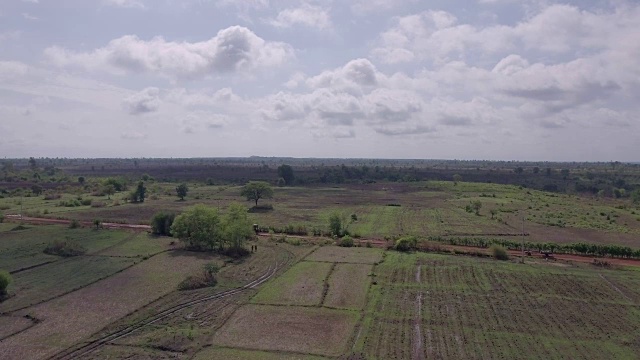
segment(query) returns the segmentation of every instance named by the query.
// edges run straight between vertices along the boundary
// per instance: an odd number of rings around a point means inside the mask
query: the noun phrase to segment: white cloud
[[[182,121],[181,127],[181,131],[186,134],[194,134],[206,130],[212,130],[219,129],[227,125],[230,121],[229,117],[224,114],[211,113],[206,111],[195,111],[187,114]]]
[[[35,16],[28,13],[22,13],[22,15],[24,19],[32,21],[39,20],[39,18]]]
[[[275,19],[271,19],[267,21],[270,24],[277,27],[287,28],[297,25],[302,25],[323,30],[331,27],[331,22],[328,10],[321,7],[307,4],[303,4],[299,7],[286,9],[279,12]]]
[[[143,2],[138,0],[103,0],[103,3],[107,5],[112,6],[124,8],[133,8],[144,9],[146,8]]]
[[[77,66],[92,70],[97,69],[119,73],[150,72],[172,77],[189,78],[215,73],[228,73],[254,70],[261,67],[279,66],[294,56],[293,48],[287,44],[279,42],[267,42],[245,27],[233,26],[219,31],[217,35],[208,41],[192,43],[184,42],[169,42],[160,37],[145,41],[134,35],[129,35],[110,41],[108,45],[88,53],[80,53],[54,46],[45,49],[45,54],[56,66]]]
[[[128,113],[132,115],[139,115],[154,112],[158,110],[161,102],[159,97],[160,93],[160,89],[153,87],[149,87],[124,99],[123,106]]]

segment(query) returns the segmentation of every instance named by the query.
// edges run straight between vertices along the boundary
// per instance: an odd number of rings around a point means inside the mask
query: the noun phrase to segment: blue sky
[[[533,160],[637,161],[640,148],[638,116],[640,112],[640,5],[636,1],[458,0],[443,1],[389,0],[319,1],[281,0],[95,0],[4,0],[0,8],[0,157],[48,156],[53,157],[193,157],[238,156],[353,157]]]

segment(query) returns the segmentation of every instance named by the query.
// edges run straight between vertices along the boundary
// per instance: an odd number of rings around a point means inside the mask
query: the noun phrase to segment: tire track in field
[[[633,304],[635,304],[635,301],[623,292],[614,284],[605,277],[604,275],[600,274],[598,275],[604,280],[614,289]]]
[[[51,360],[74,359],[81,357],[90,353],[101,347],[126,336],[148,325],[151,325],[170,316],[179,311],[194,305],[211,300],[215,300],[234,295],[249,289],[253,289],[272,278],[280,269],[287,265],[291,258],[289,255],[286,260],[280,263],[277,262],[269,267],[265,273],[252,281],[242,286],[211,295],[185,302],[169,308],[153,316],[138,322],[125,328],[107,335],[78,347],[73,347],[57,354],[50,358]]]
[[[412,360],[423,360],[425,359],[423,347],[423,340],[421,330],[421,325],[422,321],[421,317],[422,305],[422,293],[420,289],[416,297],[416,315],[414,319],[413,325],[414,331],[414,340],[412,350]],[[416,283],[421,284],[421,266],[423,265],[418,265],[417,270],[415,275],[415,279]]]

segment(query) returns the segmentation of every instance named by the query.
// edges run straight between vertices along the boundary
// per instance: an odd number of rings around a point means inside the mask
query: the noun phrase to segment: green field
[[[410,255],[390,253],[376,271],[378,285],[372,287],[364,321],[364,330],[355,347],[371,359],[410,358],[418,352],[427,358],[437,357],[452,358],[521,358],[534,359],[595,358],[635,359],[640,350],[640,313],[637,305],[640,299],[640,274],[633,270],[595,270],[589,268],[540,264],[527,265],[459,257],[422,254]]]

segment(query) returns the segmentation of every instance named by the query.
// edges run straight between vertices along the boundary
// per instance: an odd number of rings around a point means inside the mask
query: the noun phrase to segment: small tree
[[[286,185],[292,185],[294,181],[295,177],[294,175],[293,168],[289,165],[284,164],[280,166],[277,168],[278,176],[284,179]]]
[[[240,194],[245,197],[249,201],[255,201],[255,206],[257,206],[259,200],[264,198],[265,199],[273,197],[273,190],[270,184],[266,182],[262,181],[250,181],[243,187]]]
[[[477,200],[476,200],[471,203],[471,207],[475,213],[476,215],[480,215],[479,212],[482,206],[482,205],[481,201]]]
[[[631,193],[631,197],[633,205],[634,204],[640,204],[640,189],[637,189]]]
[[[497,260],[507,260],[510,258],[509,257],[508,253],[504,247],[497,245],[492,245],[489,249],[493,257]]]
[[[169,213],[159,212],[154,215],[151,221],[152,233],[156,235],[172,236],[171,231],[171,227],[175,219],[175,214]]]
[[[29,161],[29,165],[30,169],[35,170],[37,169],[37,163],[34,157],[30,157]]]
[[[461,181],[462,181],[462,176],[458,174],[454,174],[453,177],[453,181],[455,186],[456,185]]]
[[[183,183],[176,187],[176,192],[178,197],[182,200],[186,197],[189,190],[187,184],[185,183]]]
[[[133,202],[144,202],[144,200],[146,196],[146,188],[143,181],[140,181],[137,186],[136,190],[132,191],[130,195],[130,200]]]
[[[78,178],[78,182],[80,185],[84,185],[85,181],[86,181],[85,177],[81,176],[79,177]]]
[[[96,227],[96,230],[99,230],[100,228],[102,223],[101,220],[98,219],[94,219],[93,223]]]
[[[9,285],[12,281],[12,278],[8,272],[4,270],[0,270],[0,297],[3,297],[7,295],[7,289]]]
[[[329,227],[331,234],[337,236],[341,236],[343,231],[343,228],[341,216],[337,213],[333,213],[329,218]]]
[[[41,195],[43,191],[43,188],[41,186],[37,185],[32,185],[31,188],[32,193],[37,196]]]
[[[115,194],[115,187],[111,184],[107,184],[109,185],[105,185],[102,189],[102,193],[108,196],[109,201],[110,200],[110,196],[114,194]]]

